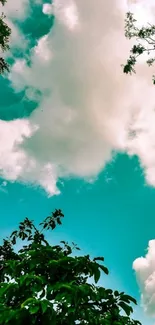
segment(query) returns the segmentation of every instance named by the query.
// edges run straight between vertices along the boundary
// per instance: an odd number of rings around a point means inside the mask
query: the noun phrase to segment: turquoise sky
[[[155,239],[155,188],[147,185],[139,160],[135,154],[130,158],[127,154],[116,151],[113,155],[113,159],[101,171],[92,182],[84,181],[82,177],[74,177],[70,176],[59,178],[58,183],[61,194],[49,197],[44,189],[28,182],[21,182],[17,180],[12,182],[4,177],[0,179],[0,197],[1,215],[0,222],[1,238],[7,236],[18,224],[26,216],[38,223],[51,212],[56,208],[62,209],[65,215],[64,221],[62,226],[56,229],[53,233],[48,235],[53,241],[66,240],[70,242],[75,241],[81,249],[83,253],[89,253],[93,256],[104,256],[106,264],[110,271],[110,275],[100,280],[104,285],[123,290],[132,295],[139,301],[139,307],[136,309],[135,316],[141,320],[144,325],[153,325],[155,321],[146,316],[140,306],[140,293],[132,266],[134,260],[141,256],[145,256],[149,240]],[[0,120],[6,121],[10,121],[31,116],[32,112],[38,109],[39,100],[30,100],[25,98],[25,88],[17,92],[8,79],[0,76]],[[29,51],[36,43],[39,38],[48,33],[55,22],[53,16],[43,16],[41,5],[31,6],[31,14],[25,19],[20,20],[12,19],[29,42],[29,46],[25,51],[19,50],[17,46],[12,46],[13,59],[9,58],[11,64],[18,58],[22,58],[29,55]]]
[[[31,219],[38,223],[52,211],[56,208],[60,208],[64,211],[65,215],[63,226],[57,229],[53,234],[49,234],[49,237],[55,241],[63,240],[74,241],[79,245],[84,253],[89,253],[93,256],[104,256],[106,264],[110,271],[109,279],[104,277],[102,282],[111,287],[118,288],[132,294],[139,302],[139,292],[132,266],[133,261],[139,256],[144,255],[149,240],[154,238],[154,227],[155,195],[155,190],[145,185],[143,175],[136,158],[130,158],[125,155],[118,155],[115,159],[98,178],[92,185],[76,179],[65,181],[62,187],[60,195],[48,199],[44,191],[18,184],[8,184],[7,193],[0,191],[1,213],[1,236],[9,234],[17,225],[19,221],[27,216]],[[141,309],[137,316],[142,320],[145,318]],[[147,324],[154,324],[151,320],[147,319]],[[124,170],[128,170],[127,174]]]

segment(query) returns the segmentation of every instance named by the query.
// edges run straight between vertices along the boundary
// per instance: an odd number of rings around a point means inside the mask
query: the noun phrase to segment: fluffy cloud
[[[149,315],[155,317],[155,240],[150,240],[149,243],[148,247],[148,251],[145,257],[141,257],[136,259],[133,264],[133,267],[136,272],[137,280],[138,281],[141,293],[142,302],[145,312]]]
[[[59,192],[56,186],[58,178],[73,175],[88,179],[96,176],[111,158],[113,150],[123,151],[138,155],[145,170],[146,178],[150,184],[155,184],[155,149],[154,145],[155,137],[154,125],[155,119],[154,105],[155,97],[154,88],[151,84],[151,74],[141,64],[137,74],[131,78],[125,76],[122,72],[121,63],[125,62],[129,52],[130,44],[124,37],[124,17],[128,8],[125,0],[116,1],[112,0],[107,2],[99,0],[97,5],[95,0],[56,0],[51,4],[43,4],[43,14],[54,14],[56,18],[54,26],[48,34],[42,37],[31,51],[31,65],[27,64],[26,60],[17,60],[12,68],[10,78],[12,85],[16,91],[25,89],[26,97],[35,97],[38,89],[42,95],[38,107],[32,114],[28,120],[18,120],[18,127],[9,122],[4,127],[10,145],[8,153],[11,161],[12,154],[11,172],[15,179],[34,182],[44,187],[51,194]],[[11,179],[7,167],[1,160],[0,165],[1,175]],[[19,131],[15,133],[14,143],[10,137],[10,131],[13,127]],[[17,155],[22,155],[22,159],[14,159],[14,150],[15,146]],[[29,130],[29,135],[23,135],[24,124]],[[15,171],[18,164],[18,173]]]
[[[147,24],[148,22],[150,23],[154,23],[154,15],[155,11],[154,0],[144,1],[146,0],[129,0],[130,10],[135,13],[134,14],[137,20],[137,22],[140,26],[143,24]]]
[[[0,5],[0,12],[3,12],[6,16],[6,23],[8,24],[12,31],[10,39],[10,47],[17,47],[23,49],[26,47],[27,43],[23,35],[17,25],[17,21],[21,21],[25,19],[25,18],[29,12],[30,11],[29,0],[16,0],[12,1],[7,1],[4,7],[1,3]],[[10,53],[4,53],[3,55],[7,56],[9,55],[10,57]]]
[[[27,14],[27,11],[29,7],[29,0],[15,0],[14,2],[12,1],[7,1],[7,2],[3,8],[1,5],[1,10],[3,10],[3,11],[7,16],[9,18],[12,20],[13,19],[24,19]]]
[[[59,192],[56,186],[56,179],[57,177],[54,166],[49,163],[45,163],[43,166],[35,159],[27,154],[26,150],[23,149],[23,143],[32,136],[33,133],[37,131],[37,126],[31,125],[28,120],[14,120],[10,122],[4,121],[0,121],[0,173],[3,177],[12,181],[18,180],[24,182],[26,181],[33,184],[37,179],[37,184],[44,188],[51,194],[58,194]],[[39,178],[37,177],[40,173]],[[51,180],[49,183],[49,179]]]

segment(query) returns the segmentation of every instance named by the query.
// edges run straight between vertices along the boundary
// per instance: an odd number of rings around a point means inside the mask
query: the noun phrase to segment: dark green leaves
[[[138,45],[134,45],[131,51],[133,54],[138,54],[138,55],[142,54],[145,50],[145,48],[139,44]]]
[[[42,300],[41,303],[41,307],[43,315],[45,313],[47,309],[49,304],[47,300]]]
[[[128,305],[128,304],[123,302],[122,300],[120,303],[119,301],[119,306],[123,309],[128,316],[133,312],[133,311],[132,307]]]
[[[0,32],[1,30],[0,37],[0,45],[2,50],[5,51],[9,49],[8,42],[9,42],[9,38],[11,33],[11,30],[5,22],[5,18],[6,18],[4,14],[2,14],[0,18]]]
[[[62,241],[60,245],[51,246],[47,241],[43,232],[44,230],[53,229],[59,224],[63,215],[60,209],[55,211],[40,224],[43,229],[37,229],[33,222],[27,218],[19,224],[19,228],[12,233],[10,237],[3,241],[3,245],[0,248],[1,263],[0,278],[0,325],[16,325],[31,324],[35,325],[42,324],[51,325],[69,324],[74,325],[77,321],[81,324],[98,325],[109,325],[113,324],[118,325],[137,325],[138,323],[130,319],[130,315],[132,311],[131,303],[136,303],[135,299],[123,293],[95,285],[99,280],[102,272],[108,275],[108,269],[102,264],[104,257],[97,257],[92,260],[89,255],[81,256],[72,256],[73,249],[79,250],[76,244],[72,243],[72,248],[67,242]],[[15,254],[14,247],[19,239],[22,241],[26,239],[26,244]],[[90,280],[94,279],[94,283],[90,284]],[[126,315],[122,314],[122,310]]]
[[[8,0],[0,0],[0,3],[4,6],[7,1]]]
[[[94,278],[96,284],[99,280],[100,278],[100,271],[98,267],[95,269]]]
[[[95,261],[104,261],[104,257],[96,257],[92,260]]]
[[[109,273],[108,269],[104,266],[99,264],[100,269],[106,274],[108,275]]]
[[[6,16],[2,13],[0,17],[0,45],[1,49],[3,52],[8,50],[9,48],[9,39],[11,34],[11,30],[5,21]],[[7,62],[3,59],[5,58],[0,57],[0,74],[4,73],[6,70],[7,72],[9,71],[9,67]],[[1,2],[3,6],[6,2],[5,0],[1,0]]]
[[[34,305],[30,306],[29,311],[31,315],[32,313],[32,315],[37,313],[39,311],[40,307],[39,305]]]
[[[61,219],[62,217],[63,219],[64,215],[60,209],[57,209],[49,216],[41,223],[39,224],[42,225],[43,225],[43,229],[47,229],[47,230],[51,229],[54,230],[56,226],[56,225],[60,225],[62,224]]]
[[[124,294],[120,294],[120,296],[121,300],[128,303],[133,302],[131,303],[137,304],[136,300],[132,297],[128,295]]]
[[[128,60],[127,61],[126,65],[123,66],[123,72],[127,74],[135,73],[135,71],[134,67],[136,63],[136,59],[135,56],[131,55],[130,55]]]
[[[129,39],[133,38],[135,39],[135,43],[133,47],[131,49],[131,53],[125,65],[123,65],[123,72],[127,74],[135,73],[135,66],[139,57],[145,53],[148,55],[148,59],[146,59],[147,66],[151,66],[155,61],[154,53],[155,51],[155,25],[148,24],[146,27],[142,26],[143,27],[138,28],[136,24],[136,19],[135,21],[134,16],[132,13],[128,12],[126,15],[125,26],[125,36]],[[155,80],[153,75],[153,83],[155,84],[154,80]]]

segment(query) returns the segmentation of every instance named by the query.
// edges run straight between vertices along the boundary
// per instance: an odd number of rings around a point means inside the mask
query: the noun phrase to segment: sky
[[[33,5],[27,0],[14,0],[14,3],[8,0],[4,9],[12,34],[10,41],[10,51],[4,54],[10,65],[10,73],[0,77],[0,189],[1,217],[0,221],[1,237],[7,236],[26,215],[38,223],[56,208],[61,208],[65,215],[63,225],[48,237],[55,241],[64,240],[76,242],[81,248],[83,253],[89,253],[93,256],[103,255],[111,274],[101,279],[101,284],[125,291],[137,299],[139,305],[135,309],[135,318],[139,319],[143,325],[155,325],[155,167],[155,112],[154,108],[155,91],[151,78],[153,71],[145,66],[143,59],[138,63],[136,75],[128,76],[123,74],[121,64],[125,63],[132,45],[124,36],[124,25],[125,13],[129,10],[135,13],[139,25],[149,22],[153,22],[155,9],[154,1],[112,0],[107,1],[97,0],[54,0],[52,4],[38,0],[33,0]]]

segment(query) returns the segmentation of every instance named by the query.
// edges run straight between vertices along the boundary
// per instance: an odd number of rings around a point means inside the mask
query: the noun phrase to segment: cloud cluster
[[[141,293],[142,305],[143,303],[144,311],[149,315],[155,317],[155,240],[150,240],[149,243],[148,247],[148,251],[145,257],[141,257],[136,259],[133,264],[133,269],[135,270]]]
[[[130,9],[131,12],[134,12],[134,15],[137,20],[137,24],[140,26],[142,26],[144,24],[150,23],[154,23],[154,17],[155,9],[154,0],[147,0],[149,1],[141,0],[129,0],[128,2]]]
[[[33,182],[44,187],[50,195],[59,192],[56,185],[59,178],[67,177],[72,175],[88,179],[96,176],[111,158],[112,152],[116,150],[138,155],[144,168],[147,180],[150,184],[155,185],[155,130],[154,126],[155,120],[155,114],[154,110],[155,96],[154,88],[151,84],[151,75],[142,63],[137,74],[131,78],[125,76],[122,72],[121,63],[125,62],[131,46],[124,36],[124,21],[125,13],[128,9],[126,1],[120,0],[99,1],[91,0],[54,0],[52,4],[44,4],[42,9],[44,14],[48,15],[55,14],[55,22],[49,33],[41,38],[36,46],[30,52],[30,66],[26,60],[17,60],[13,66],[9,77],[15,90],[19,91],[24,90],[28,98],[35,98],[38,90],[42,93],[37,109],[33,112],[28,120],[20,120],[4,124],[5,135],[9,144],[9,154],[11,165],[11,177],[10,171],[3,161],[4,156],[6,160],[7,150],[5,155],[0,151],[0,167],[1,175],[7,179],[17,179],[26,182]],[[13,140],[10,136],[12,131],[14,135]],[[15,158],[15,152],[17,156],[22,158]]]
[[[17,21],[20,21],[25,20],[29,12],[30,8],[29,4],[29,0],[17,0],[13,1],[7,1],[4,7],[1,3],[0,5],[0,12],[3,12],[6,16],[6,21],[9,26],[10,27],[12,32],[11,35],[10,42],[10,46],[13,47],[24,48],[25,46],[25,40],[24,36],[20,31],[18,27]]]

